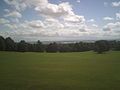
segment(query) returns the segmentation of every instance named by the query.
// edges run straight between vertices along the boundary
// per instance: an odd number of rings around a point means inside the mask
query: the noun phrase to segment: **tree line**
[[[24,40],[19,41],[21,42],[16,42],[12,39],[9,37],[5,38],[1,36],[0,37],[0,51],[9,51],[24,52],[54,52],[52,53],[59,52],[79,52],[90,51],[94,51],[98,53],[102,53],[110,50],[120,51],[120,41],[112,40],[114,41],[100,40],[93,42],[95,43],[89,42],[90,43],[86,42],[81,42],[71,43],[63,44],[59,44],[55,42],[48,44],[44,44],[38,40],[37,42],[33,44],[29,43]]]

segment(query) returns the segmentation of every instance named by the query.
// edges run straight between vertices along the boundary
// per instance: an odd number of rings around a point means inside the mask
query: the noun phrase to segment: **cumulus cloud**
[[[109,23],[105,26],[112,28],[115,28],[120,27],[120,22],[115,22],[117,23]]]
[[[19,12],[26,10],[25,9],[30,7],[31,9],[31,7],[35,8],[35,7],[39,6],[43,7],[47,5],[45,4],[48,4],[48,0],[5,0],[3,1],[12,7],[10,8]]]
[[[79,29],[80,32],[86,32],[86,29],[82,28],[84,29]]]
[[[12,9],[4,10],[7,14],[4,16],[9,17],[11,17],[17,20],[18,22],[18,19],[22,18],[21,12],[28,8],[32,8],[32,10],[34,10],[43,18],[40,20],[22,21],[22,22],[11,24],[6,23],[5,25],[10,28],[14,30],[14,35],[23,36],[30,36],[28,37],[35,36],[42,37],[46,36],[51,37],[57,36],[64,37],[72,37],[87,36],[91,36],[91,37],[99,35],[102,36],[103,34],[102,30],[98,29],[98,25],[94,24],[93,23],[96,21],[93,19],[91,19],[87,21],[86,20],[84,16],[75,14],[74,9],[73,11],[72,5],[68,2],[61,2],[58,4],[53,4],[49,2],[47,1],[49,0],[4,0],[7,4],[11,6]],[[107,24],[103,29],[105,31],[109,31],[109,27],[111,32],[116,27],[118,23],[113,23],[114,28],[112,27],[112,23],[111,25]],[[103,19],[105,19],[106,20],[112,20],[112,18],[108,17],[107,17]],[[80,0],[78,0],[76,1],[80,3]],[[86,22],[90,22],[91,23],[87,23],[86,25]],[[90,25],[91,26],[87,25],[88,24],[90,24]],[[117,16],[119,16],[118,14]],[[12,34],[13,36],[13,33]]]
[[[40,14],[41,15],[48,18],[48,17],[57,18],[55,17],[59,18],[63,17],[64,20],[64,16],[67,21],[68,19],[66,18],[69,17],[70,17],[69,21],[76,21],[74,22],[79,21],[84,17],[82,16],[77,15],[73,12],[72,5],[69,4],[69,2],[63,2],[59,4],[52,4],[47,1],[49,0],[4,0],[6,3],[14,7],[15,7],[16,11],[11,12],[4,16],[13,16],[20,17],[22,16],[17,10],[21,9],[22,4],[25,4],[26,7],[31,7],[33,6],[35,10],[39,12]],[[66,15],[67,17],[65,17]]]
[[[22,17],[21,13],[20,13],[16,11],[11,11],[13,12],[9,12],[9,13],[5,15],[5,17],[9,17],[20,18]]]
[[[93,19],[91,19],[86,22],[95,22],[95,20]]]
[[[94,35],[99,32],[96,29],[97,25],[95,25],[95,24],[91,26],[93,28],[89,29],[90,28],[86,25],[86,21],[84,17],[84,16],[79,15],[75,14],[71,4],[68,2],[62,2],[59,4],[53,4],[48,2],[48,0],[4,0],[7,4],[14,8],[12,12],[5,10],[8,14],[6,14],[6,17],[11,17],[20,18],[23,16],[19,13],[24,10],[30,7],[34,8],[35,11],[39,12],[39,15],[43,17],[43,20],[38,20],[24,21],[23,23],[15,24],[6,24],[7,27],[14,29],[17,29],[14,31],[15,35],[26,35],[33,36],[31,35],[38,36],[61,36],[68,37],[75,36],[90,35]],[[95,22],[95,20],[93,19],[89,20],[87,21],[89,22]],[[80,3],[80,0],[78,0],[76,1]]]
[[[17,29],[17,25],[16,24],[12,24],[8,23],[3,25],[7,27],[10,29],[16,30]]]
[[[29,22],[28,25],[33,28],[43,28],[44,26],[44,25],[41,20],[36,20]]]
[[[120,18],[120,13],[116,13],[116,19],[119,20]]]
[[[91,25],[94,27],[98,27],[98,25],[94,24]]]
[[[107,7],[108,5],[108,3],[106,2],[104,2],[104,6]]]
[[[39,14],[42,14],[46,16],[53,17],[59,17],[70,14],[70,15],[74,14],[72,10],[72,9],[71,5],[67,2],[64,2],[58,5],[49,3],[45,5],[47,6],[41,7],[42,6],[38,6],[34,9],[39,12],[41,13]]]
[[[47,5],[48,4],[48,0],[24,0],[24,2],[28,7],[32,7],[32,6],[36,7],[39,6],[43,7]]]
[[[103,31],[111,31],[111,28],[106,26],[103,28]]]
[[[103,27],[103,31],[112,31],[113,33],[111,34],[114,34],[114,32],[118,32],[116,33],[119,34],[120,34],[120,33],[117,33],[120,32],[120,22],[116,22],[114,23],[109,23]]]
[[[27,7],[25,3],[24,4],[24,0],[3,0],[9,5],[13,7],[11,8],[18,10],[19,11],[23,10]]]
[[[2,18],[0,18],[0,24],[5,24],[11,22],[9,20]]]
[[[85,21],[85,20],[84,16],[74,15],[75,14],[71,15],[68,15],[64,17],[64,21],[74,23],[84,23]]]
[[[56,19],[52,18],[47,18],[46,20],[45,18],[44,25],[45,23],[45,28],[48,29],[52,29],[52,30],[56,29],[56,30],[64,28],[64,27],[63,23]]]
[[[4,11],[8,13],[9,12],[11,11],[8,9],[4,9]]]
[[[103,20],[108,21],[114,20],[114,18],[108,17],[104,17]]]
[[[120,7],[120,1],[116,2],[112,2],[112,6],[115,7]]]
[[[78,0],[75,2],[79,3],[82,1]]]

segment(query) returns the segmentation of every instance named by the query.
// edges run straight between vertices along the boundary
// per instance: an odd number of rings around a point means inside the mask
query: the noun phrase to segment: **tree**
[[[57,43],[53,42],[55,43],[49,43],[51,44],[47,45],[46,50],[46,52],[57,52],[58,51],[58,47]]]
[[[72,51],[72,47],[70,45],[66,44],[61,44],[63,45],[59,45],[59,52],[71,52]]]
[[[41,41],[40,43],[39,39],[36,44],[36,51],[39,52],[44,52],[44,47],[42,43]]]
[[[16,49],[16,45],[14,41],[9,37],[5,39],[6,45],[6,50],[9,51],[15,51]]]
[[[78,43],[76,43],[74,44],[74,48],[75,52],[81,52],[85,51],[85,47],[86,48],[84,43],[82,42]]]
[[[120,51],[120,41],[117,41],[116,44],[115,49],[116,51]]]
[[[23,40],[21,40],[18,44],[17,46],[18,50],[18,51],[22,52],[26,52],[28,49],[28,44]]]
[[[109,45],[108,41],[104,40],[100,40],[95,42],[95,47],[94,51],[99,53],[100,54],[101,54],[106,51],[109,51]]]
[[[27,43],[27,51],[32,52],[36,51],[34,49],[34,44]]]
[[[0,51],[4,51],[6,47],[5,40],[1,35],[0,37]]]

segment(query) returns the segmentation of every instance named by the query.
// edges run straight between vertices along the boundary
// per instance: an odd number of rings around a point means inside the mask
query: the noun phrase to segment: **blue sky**
[[[120,39],[120,0],[0,0],[0,35],[6,37],[11,37],[15,40],[18,41],[22,39],[24,39],[30,41],[38,40],[38,39],[42,41],[63,40],[86,40],[107,39]]]

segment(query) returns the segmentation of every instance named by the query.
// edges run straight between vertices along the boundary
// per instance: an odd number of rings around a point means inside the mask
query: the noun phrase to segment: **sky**
[[[50,41],[71,40],[98,40],[102,39],[106,40],[111,39],[120,39],[120,0],[0,0],[0,35],[4,37],[10,37],[14,39],[16,41],[24,40],[29,41],[34,41],[38,40],[45,41]]]

